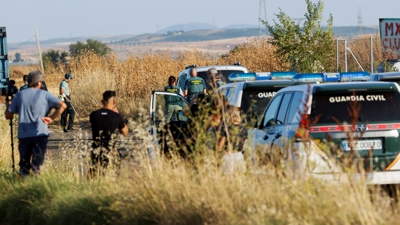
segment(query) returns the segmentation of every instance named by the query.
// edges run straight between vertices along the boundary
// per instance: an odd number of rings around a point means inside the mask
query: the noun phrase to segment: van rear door
[[[312,136],[316,139],[332,139],[343,152],[348,153],[353,149],[361,159],[365,159],[368,155],[371,148],[372,150],[372,156],[367,159],[366,168],[373,170],[384,170],[394,161],[400,150],[400,98],[399,87],[396,83],[382,82],[376,82],[373,84],[366,82],[361,85],[346,84],[342,87],[332,86],[317,87],[314,91],[312,98],[310,117],[313,124],[310,130]],[[355,137],[355,141],[350,140]]]

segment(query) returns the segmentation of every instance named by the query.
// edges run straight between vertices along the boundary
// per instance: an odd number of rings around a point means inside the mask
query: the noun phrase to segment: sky
[[[260,0],[119,0],[0,0],[1,12],[0,26],[6,26],[8,43],[35,41],[35,32],[34,27],[36,26],[40,40],[46,40],[56,38],[81,37],[116,35],[135,35],[145,33],[154,33],[162,29],[178,24],[184,24],[193,22],[200,23],[209,23],[221,28],[233,24],[245,24],[258,25]],[[398,6],[399,0],[323,0],[324,6],[323,21],[322,25],[326,24],[329,14],[333,15],[333,26],[358,26],[358,16],[361,11],[363,26],[379,26],[379,18],[400,18]],[[307,10],[305,0],[265,0],[267,22],[271,22],[281,10],[293,18],[303,18]],[[261,18],[266,18],[262,12]],[[310,0],[316,4],[317,0]]]

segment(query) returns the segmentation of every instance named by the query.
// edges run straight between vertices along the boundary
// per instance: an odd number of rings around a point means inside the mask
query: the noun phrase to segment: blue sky
[[[34,26],[36,26],[41,40],[56,38],[88,36],[154,33],[158,30],[174,25],[194,22],[214,24],[219,28],[233,24],[258,24],[259,10],[259,0],[119,0],[10,0],[6,1],[2,0],[0,26],[7,26],[8,42],[15,42],[34,41]],[[383,1],[373,0],[325,0],[324,17],[323,21],[327,20],[330,13],[334,16],[334,26],[358,26],[358,16],[360,9],[362,14],[362,22],[364,26],[377,26],[380,18],[400,18],[398,7],[399,0],[387,0]],[[279,7],[292,18],[302,18],[306,11],[306,5],[304,0],[266,0],[266,14],[269,22],[276,18],[274,14],[279,13]]]

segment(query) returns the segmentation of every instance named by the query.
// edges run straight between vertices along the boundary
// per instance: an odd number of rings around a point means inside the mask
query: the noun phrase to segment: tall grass
[[[197,156],[203,160],[187,161],[176,158],[165,159],[160,157],[157,161],[150,162],[145,152],[147,141],[139,142],[132,139],[126,140],[130,146],[136,145],[137,149],[132,158],[124,160],[120,170],[109,169],[109,173],[96,179],[87,180],[86,176],[88,147],[84,140],[85,136],[77,136],[74,144],[63,143],[58,154],[49,154],[41,176],[33,176],[23,179],[16,179],[11,173],[4,170],[0,172],[0,221],[9,224],[158,224],[380,224],[395,223],[399,218],[397,207],[388,197],[378,192],[370,192],[362,182],[356,183],[346,182],[342,183],[326,182],[311,178],[307,180],[275,175],[266,171],[262,171],[224,176],[216,164],[204,162],[217,160],[211,155]],[[132,123],[138,133],[144,125]]]

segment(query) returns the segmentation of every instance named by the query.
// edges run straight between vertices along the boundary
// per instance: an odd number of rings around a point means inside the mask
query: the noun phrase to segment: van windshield
[[[217,70],[223,74],[223,78],[222,76],[221,80],[226,83],[231,83],[231,82],[228,78],[230,74],[235,73],[243,73],[243,70]],[[206,84],[206,87],[209,91],[211,88],[210,81],[207,75],[207,71],[201,71],[203,72],[198,72],[198,75],[196,76],[203,78]]]
[[[329,94],[325,93],[322,95],[313,95],[311,110],[311,122],[319,124],[332,123],[334,124],[346,122],[350,124],[352,120],[351,116],[352,112],[351,108],[351,104],[357,104],[360,108],[357,118],[354,118],[359,122],[374,122],[383,121],[387,122],[400,120],[400,93],[371,92],[365,93],[345,94]]]
[[[272,98],[280,88],[275,88],[277,89],[268,89],[268,91],[260,90],[244,90],[242,95],[241,106],[241,110],[246,116],[246,122],[250,122],[252,118],[257,120],[257,122],[259,122],[264,111],[264,110]]]

